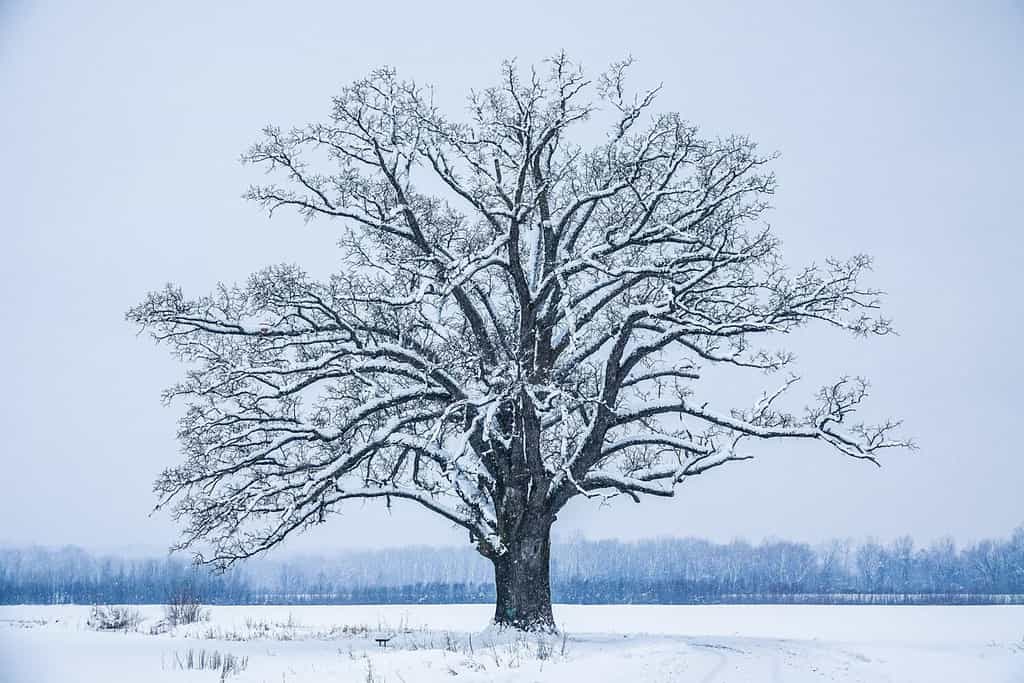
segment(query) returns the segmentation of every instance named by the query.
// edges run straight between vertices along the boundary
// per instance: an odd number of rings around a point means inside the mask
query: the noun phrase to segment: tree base
[[[503,630],[507,629],[531,633],[556,634],[558,630],[554,622],[553,616],[550,611],[545,615],[536,615],[525,618],[510,617],[500,618],[496,615],[493,621],[494,626]]]

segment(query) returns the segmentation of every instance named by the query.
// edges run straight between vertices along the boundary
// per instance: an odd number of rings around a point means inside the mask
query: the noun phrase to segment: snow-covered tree
[[[782,335],[810,322],[830,325],[857,335],[885,335],[890,323],[877,315],[878,293],[860,283],[870,258],[857,256],[791,272],[781,262],[779,243],[761,219],[776,185],[765,158],[746,137],[706,138],[677,114],[652,114],[657,91],[627,93],[624,61],[592,81],[563,55],[532,71],[505,64],[498,85],[472,93],[466,122],[448,119],[432,101],[432,92],[384,68],[341,90],[327,121],[285,131],[272,126],[244,157],[282,180],[250,189],[248,196],[271,211],[283,208],[338,221],[343,268],[327,281],[315,281],[296,266],[276,266],[256,274],[243,286],[221,286],[211,295],[189,300],[173,285],[150,295],[127,315],[190,364],[185,380],[167,392],[189,406],[179,426],[185,461],[163,472],[155,487],[185,525],[181,547],[211,548],[200,560],[227,565],[271,547],[292,533],[321,522],[351,499],[409,500],[465,529],[478,551],[494,563],[497,590],[496,623],[531,629],[552,627],[549,581],[550,526],[573,497],[671,496],[684,479],[753,455],[759,442],[778,439],[815,440],[847,456],[874,461],[881,450],[907,444],[892,435],[896,422],[868,426],[852,419],[868,388],[861,379],[843,378],[821,390],[803,413],[784,410],[778,399],[795,384],[792,353],[768,347]],[[786,377],[750,404],[712,405],[701,393],[702,368],[719,364]],[[608,132],[589,148],[571,142],[574,130],[590,136],[603,116]]]

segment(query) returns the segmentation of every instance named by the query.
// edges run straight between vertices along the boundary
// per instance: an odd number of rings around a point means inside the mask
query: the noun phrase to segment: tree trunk
[[[515,538],[505,541],[507,552],[492,560],[495,568],[496,606],[494,620],[497,625],[532,631],[555,631],[552,611],[549,573],[551,520],[528,518],[522,521]]]

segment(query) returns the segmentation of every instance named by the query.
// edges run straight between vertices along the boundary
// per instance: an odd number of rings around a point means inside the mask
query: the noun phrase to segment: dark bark
[[[554,631],[555,627],[552,611],[549,571],[550,557],[550,532],[552,520],[544,515],[528,515],[520,526],[514,538],[505,540],[506,552],[492,559],[495,569],[496,605],[494,620],[497,625],[532,631]]]

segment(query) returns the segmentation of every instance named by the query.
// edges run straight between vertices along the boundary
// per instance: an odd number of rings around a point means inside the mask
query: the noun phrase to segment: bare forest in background
[[[714,603],[955,604],[1024,603],[1024,525],[1007,539],[985,540],[959,547],[948,538],[918,548],[909,536],[890,542],[837,540],[817,545],[776,540],[753,544],[743,541],[719,544],[695,538],[646,540],[633,543],[577,539],[554,543],[552,562],[553,599],[560,603],[661,604]],[[0,548],[0,604],[39,603],[164,603],[186,587],[207,604],[315,604],[486,603],[495,600],[491,566],[471,548],[425,547],[345,552],[333,555],[256,560],[220,575],[179,558],[126,558],[91,554],[77,547],[47,548]]]

